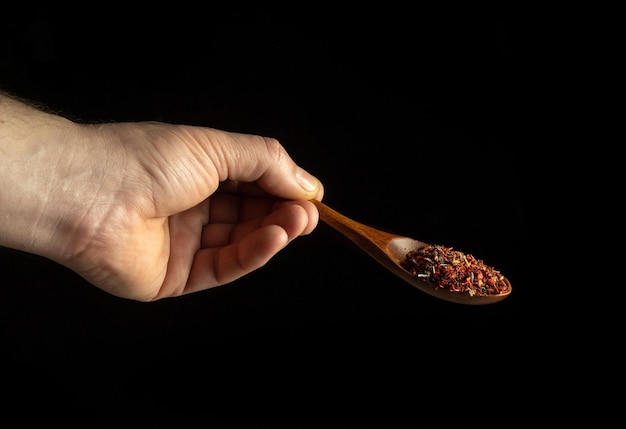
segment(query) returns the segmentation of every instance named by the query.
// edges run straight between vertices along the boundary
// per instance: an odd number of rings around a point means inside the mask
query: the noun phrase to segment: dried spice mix
[[[501,273],[490,266],[486,265],[480,260],[471,255],[463,253],[452,248],[438,245],[428,245],[419,249],[409,251],[401,264],[411,275],[419,277],[426,282],[434,285],[435,289],[446,289],[452,292],[466,293],[472,296],[497,295],[510,292],[510,284]]]

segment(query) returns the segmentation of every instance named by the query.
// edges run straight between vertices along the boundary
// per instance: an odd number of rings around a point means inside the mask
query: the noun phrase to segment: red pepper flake
[[[452,248],[438,245],[428,245],[419,249],[409,251],[401,265],[412,275],[420,278],[426,282],[434,285],[435,289],[446,289],[452,292],[466,293],[472,296],[496,295],[510,292],[510,284],[501,273],[490,266],[486,265],[480,260],[469,254],[465,254]]]

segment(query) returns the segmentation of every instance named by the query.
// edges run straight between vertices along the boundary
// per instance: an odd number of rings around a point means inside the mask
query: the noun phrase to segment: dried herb
[[[438,245],[428,245],[416,250],[412,250],[407,253],[402,265],[408,272],[431,284],[437,289],[446,289],[453,292],[466,293],[472,296],[497,295],[510,292],[510,284],[501,273],[492,267],[485,264],[480,260],[469,254],[465,254],[452,248]]]

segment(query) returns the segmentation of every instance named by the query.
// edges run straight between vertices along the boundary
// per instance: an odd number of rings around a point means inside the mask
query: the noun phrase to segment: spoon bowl
[[[501,301],[510,295],[512,289],[508,279],[502,280],[507,284],[506,292],[497,294],[477,294],[471,295],[466,292],[456,292],[425,281],[411,273],[402,266],[408,252],[412,250],[417,250],[430,245],[421,241],[388,232],[360,223],[341,214],[323,203],[316,200],[311,200],[317,207],[322,221],[346,237],[395,275],[423,292],[440,299],[456,303],[470,305],[481,305],[495,303]]]

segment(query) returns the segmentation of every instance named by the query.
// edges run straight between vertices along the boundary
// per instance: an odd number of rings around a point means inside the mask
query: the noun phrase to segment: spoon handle
[[[311,200],[317,207],[320,215],[320,219],[352,241],[369,254],[381,262],[386,261],[390,255],[388,249],[388,245],[391,240],[400,236],[387,232],[383,231],[355,221],[336,211],[323,203],[316,200]],[[381,250],[387,257],[380,254]]]

